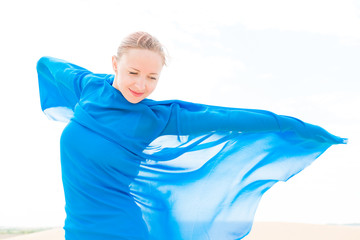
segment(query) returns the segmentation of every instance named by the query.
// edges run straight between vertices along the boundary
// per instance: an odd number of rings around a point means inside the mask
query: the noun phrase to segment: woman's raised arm
[[[300,137],[321,142],[340,143],[345,143],[346,139],[335,136],[329,133],[321,127],[304,122],[296,118],[275,114],[269,111],[252,109],[228,108],[189,103],[185,102],[176,102],[172,107],[173,113],[163,134],[175,134],[184,135],[200,133],[204,133],[212,131],[234,131],[246,133],[277,132],[285,132],[287,131],[296,133]]]
[[[81,67],[63,60],[51,57],[42,57],[37,64],[37,68],[38,76],[41,107],[45,114],[51,119],[61,121],[67,121],[71,118],[75,106],[80,98],[82,90],[88,81],[88,78],[85,78],[86,75],[91,74],[91,72]]]

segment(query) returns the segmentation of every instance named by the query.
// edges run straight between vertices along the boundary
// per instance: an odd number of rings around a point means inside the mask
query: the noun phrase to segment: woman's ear
[[[117,73],[117,69],[118,67],[117,62],[117,58],[114,54],[114,56],[112,56],[112,65],[113,69],[115,72],[116,73]]]

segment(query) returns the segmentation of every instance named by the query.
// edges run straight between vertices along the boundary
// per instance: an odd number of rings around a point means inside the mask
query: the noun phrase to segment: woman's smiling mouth
[[[136,97],[141,97],[144,93],[139,92],[141,93],[137,92],[136,92],[132,90],[129,88],[129,89],[133,96],[134,95]]]

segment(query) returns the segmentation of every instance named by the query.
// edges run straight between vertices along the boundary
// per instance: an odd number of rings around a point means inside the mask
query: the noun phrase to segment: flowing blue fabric
[[[62,134],[60,143],[62,175],[66,204],[65,236],[67,240],[109,240],[132,239],[171,240],[240,239],[250,232],[255,212],[262,195],[278,181],[285,181],[302,170],[332,145],[345,143],[346,139],[337,137],[317,126],[305,123],[295,118],[277,115],[268,111],[219,107],[174,100],[168,101],[155,101],[146,99],[137,104],[129,103],[112,84],[114,76],[109,74],[95,74],[78,66],[56,58],[44,57],[39,60],[37,67],[42,111],[51,119],[68,122]]]

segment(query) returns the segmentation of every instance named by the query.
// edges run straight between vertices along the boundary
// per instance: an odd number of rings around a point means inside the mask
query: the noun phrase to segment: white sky
[[[2,113],[0,128],[2,145],[0,153],[0,226],[62,226],[64,217],[64,202],[61,181],[59,150],[59,138],[64,124],[47,120],[40,110],[36,72],[35,68],[37,60],[44,55],[65,59],[95,72],[111,73],[111,58],[122,38],[133,31],[142,30],[148,31],[158,37],[166,45],[171,57],[170,65],[163,71],[160,84],[152,99],[178,99],[217,105],[264,109],[280,114],[290,115],[323,127],[334,134],[349,138],[349,144],[332,147],[308,168],[286,183],[279,183],[265,194],[256,215],[256,221],[284,221],[318,223],[360,223],[360,173],[360,82],[360,2],[347,0],[318,0],[284,1],[276,0],[228,1],[120,1],[113,0],[97,1],[73,0],[54,1],[44,0],[0,1],[1,42],[0,47],[1,80],[0,99]]]

